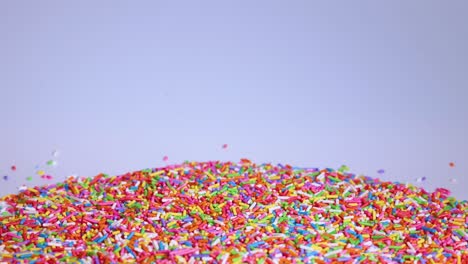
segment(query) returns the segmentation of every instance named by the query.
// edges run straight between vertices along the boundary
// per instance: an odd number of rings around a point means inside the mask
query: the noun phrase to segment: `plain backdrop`
[[[16,192],[20,185],[34,186],[60,181],[71,175],[93,176],[101,172],[116,174],[191,160],[196,161],[250,159],[258,163],[269,162],[321,168],[348,165],[351,172],[387,180],[411,183],[431,191],[438,187],[449,188],[458,199],[468,199],[468,1],[460,1],[201,1],[15,1],[0,2],[0,195]],[[42,168],[53,180],[43,179],[35,173]],[[44,164],[51,159],[57,160],[55,167]],[[427,177],[424,182],[416,182],[419,177]],[[54,150],[59,151],[56,158],[51,155]],[[385,174],[376,173],[384,168]]]

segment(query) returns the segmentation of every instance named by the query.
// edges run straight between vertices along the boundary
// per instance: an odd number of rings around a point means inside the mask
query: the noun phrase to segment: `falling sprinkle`
[[[451,167],[455,167],[455,163],[454,162],[450,162],[449,165]]]
[[[385,172],[385,170],[383,169],[379,169],[377,172],[380,174],[384,174]]]
[[[45,171],[44,170],[40,170],[36,172],[37,174],[37,175],[41,176],[45,174]]]
[[[11,170],[13,171],[17,171],[15,170],[17,169],[15,165],[13,165],[12,167],[11,165]]]
[[[168,156],[164,156],[163,159],[163,161],[166,161],[164,162],[168,161]]]
[[[50,166],[54,166],[58,163],[54,160],[49,160],[49,162],[48,160],[46,164]]]
[[[421,182],[426,180],[426,177],[421,177],[416,179],[417,182]]]
[[[32,180],[32,177],[30,176],[26,178],[29,182],[30,181]]]
[[[222,147],[223,149],[227,149],[228,148],[228,144],[223,144]]]
[[[52,152],[52,156],[54,157],[58,157],[59,153],[57,150],[55,150]]]
[[[3,177],[4,180],[8,180],[8,176],[6,175],[4,176]]]
[[[45,174],[41,176],[41,178],[46,179],[52,179],[52,176],[47,174]]]
[[[455,183],[458,181],[454,178],[453,178],[451,179],[450,180],[451,183]]]

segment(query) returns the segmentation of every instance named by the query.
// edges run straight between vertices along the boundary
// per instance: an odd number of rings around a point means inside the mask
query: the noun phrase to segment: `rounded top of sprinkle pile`
[[[226,162],[191,162],[154,169],[147,169],[117,176],[100,174],[92,178],[72,177],[61,183],[33,188],[23,188],[19,194],[6,196],[0,199],[0,239],[2,243],[0,254],[4,261],[47,261],[70,262],[81,260],[96,263],[115,263],[132,261],[241,263],[246,262],[312,262],[323,263],[355,260],[373,262],[400,262],[430,259],[435,262],[468,262],[468,202],[451,198],[447,189],[439,188],[432,192],[407,184],[393,183],[347,173],[348,168],[343,165],[339,170],[295,167],[288,165],[256,164],[244,158],[240,163]]]

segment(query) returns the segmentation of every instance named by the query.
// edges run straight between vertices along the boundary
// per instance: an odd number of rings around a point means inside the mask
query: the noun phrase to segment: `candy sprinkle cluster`
[[[386,182],[330,169],[309,169],[267,164],[257,165],[243,158],[240,163],[222,162],[195,162],[155,169],[149,169],[117,176],[99,175],[93,178],[69,178],[65,182],[43,187],[30,188],[17,195],[10,195],[0,199],[2,214],[0,218],[0,255],[5,262],[49,263],[62,262],[71,263],[119,263],[123,262],[148,263],[391,263],[468,263],[468,202],[447,197],[448,191],[442,188],[430,193],[410,185]]]

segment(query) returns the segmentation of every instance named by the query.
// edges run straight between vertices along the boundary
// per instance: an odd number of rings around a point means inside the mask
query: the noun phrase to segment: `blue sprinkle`
[[[94,242],[99,243],[103,242],[108,236],[108,234],[105,234],[105,235],[101,237],[94,240]]]
[[[422,229],[429,232],[434,233],[436,233],[436,230],[432,228],[429,228],[425,226],[423,226]]]
[[[128,235],[127,240],[130,240],[134,235],[134,231],[133,231]]]
[[[136,259],[137,258],[135,254],[131,249],[130,247],[126,246],[125,247],[125,248],[127,251],[128,252]]]

